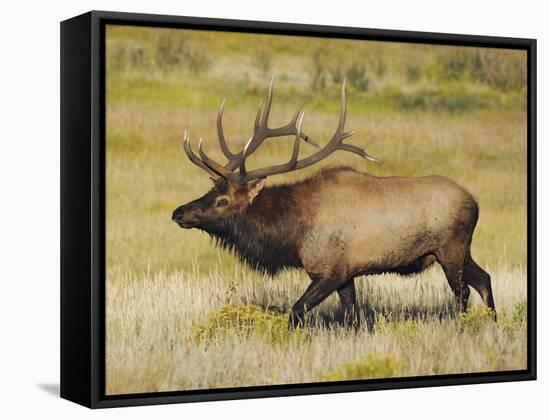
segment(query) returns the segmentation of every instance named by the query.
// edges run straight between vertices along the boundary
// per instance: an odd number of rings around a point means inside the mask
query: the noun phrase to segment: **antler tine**
[[[223,177],[223,175],[211,168],[202,161],[192,150],[190,143],[190,140],[186,129],[184,133],[184,138],[183,145],[184,151],[191,162],[202,169],[207,171],[211,177]]]
[[[270,84],[266,101],[266,105],[261,121],[260,128],[264,130],[268,130],[268,120],[271,109],[273,96],[273,86],[275,78],[275,74],[273,74]]]
[[[376,158],[369,154],[363,149],[357,146],[349,144],[346,144],[342,143],[339,148],[339,149],[351,152],[356,154],[364,158],[364,159],[378,163],[382,163],[382,161]]]
[[[202,163],[210,169],[212,170],[220,176],[224,178],[228,178],[233,172],[229,171],[223,166],[219,164],[212,159],[207,156],[203,149],[203,140],[201,136],[198,143],[199,154],[201,158]]]
[[[229,149],[224,135],[222,121],[223,114],[225,101],[225,97],[221,104],[217,117],[217,130],[220,147],[224,155],[230,160],[235,159],[236,155],[232,153]]]
[[[254,124],[254,132],[255,132],[259,129],[260,125],[260,120],[262,113],[262,99],[260,99],[258,108]]]
[[[239,173],[242,178],[246,175],[246,159],[247,153],[253,140],[254,140],[254,136],[251,136],[245,145],[242,152],[242,157],[239,164]]]
[[[304,115],[304,113],[302,109],[300,109],[299,117],[297,119],[297,124],[296,129],[297,131],[294,144],[293,153],[290,160],[288,164],[289,168],[293,168],[296,165],[299,152],[301,137],[301,131]]]
[[[296,127],[297,121],[304,108],[303,103],[297,110],[294,116],[290,122],[285,126],[269,129],[269,133],[270,137],[274,137],[292,135],[296,135]],[[307,135],[301,131],[300,138],[306,142],[319,149],[322,148],[316,142]]]
[[[275,76],[273,74],[270,84],[266,100],[266,104],[262,115],[262,105],[261,100],[259,106],[254,125],[254,133],[244,147],[239,160],[239,172],[241,177],[246,176],[246,158],[256,150],[269,136],[268,120],[271,108],[273,96],[273,87]]]
[[[296,111],[294,116],[289,124],[295,125],[303,112],[304,106],[304,104],[302,104]]]
[[[248,148],[243,149],[241,161],[239,166],[243,165],[245,160],[248,155],[253,153],[261,144],[265,140],[270,137],[269,133],[268,122],[269,116],[271,109],[273,97],[273,87],[275,76],[273,74],[270,84],[266,100],[265,108],[262,114],[262,105],[261,100],[259,106],[254,125],[254,133],[248,143]]]

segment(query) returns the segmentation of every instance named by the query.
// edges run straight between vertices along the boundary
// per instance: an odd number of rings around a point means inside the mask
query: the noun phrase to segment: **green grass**
[[[107,52],[106,236],[107,280],[107,393],[118,393],[342,380],[386,376],[406,376],[521,369],[526,366],[526,304],[527,178],[525,87],[522,82],[523,53],[415,45],[245,35],[120,27],[108,29]],[[348,85],[348,128],[358,131],[348,142],[361,146],[384,162],[380,166],[339,151],[318,166],[347,165],[381,176],[447,175],[468,188],[479,199],[480,217],[472,243],[473,257],[492,275],[499,322],[490,322],[474,291],[470,312],[457,317],[452,306],[452,294],[439,267],[411,279],[392,276],[363,277],[357,280],[362,324],[358,331],[343,328],[336,296],[332,296],[309,316],[307,332],[288,333],[285,316],[310,282],[303,271],[287,271],[271,280],[237,263],[234,257],[214,247],[208,235],[195,230],[182,230],[170,220],[174,208],[205,193],[211,185],[207,175],[187,160],[181,146],[184,130],[188,128],[194,145],[202,135],[207,153],[222,161],[216,139],[216,111],[223,98],[227,98],[224,116],[225,131],[234,152],[249,138],[258,100],[265,95],[271,73],[277,73],[271,125],[285,124],[300,104],[306,104],[303,130],[322,145],[329,139],[338,123],[339,85],[334,79],[335,63],[342,63],[342,75],[356,64],[359,74],[363,64],[370,82],[360,86]],[[293,143],[285,138],[267,142],[250,161],[250,167],[270,165],[287,161]],[[325,87],[312,91],[312,55],[320,48],[326,48]],[[304,178],[319,168],[310,168],[296,173],[270,178],[267,185]],[[310,146],[303,146],[302,156],[314,151]]]
[[[258,93],[262,90],[271,74],[278,75],[279,101],[284,104],[289,99],[311,102],[313,109],[334,110],[325,99],[337,96],[342,79],[347,76],[349,90],[354,93],[351,101],[359,111],[378,109],[389,110],[434,109],[458,112],[476,109],[526,109],[526,53],[521,51],[358,41],[296,37],[139,28],[115,26],[108,28],[107,47],[108,92],[114,100],[134,100],[156,106],[182,105],[200,108],[220,101],[215,95],[222,89],[240,100],[256,102]]]

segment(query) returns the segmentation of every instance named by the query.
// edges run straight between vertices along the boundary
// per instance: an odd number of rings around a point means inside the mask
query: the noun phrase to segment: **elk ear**
[[[261,178],[256,180],[255,180],[247,184],[248,198],[249,204],[251,204],[256,197],[262,190],[263,189],[265,184],[266,178]]]

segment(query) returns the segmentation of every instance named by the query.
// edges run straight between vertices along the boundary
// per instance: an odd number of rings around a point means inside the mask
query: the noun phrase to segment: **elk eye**
[[[216,204],[218,208],[219,207],[223,207],[228,205],[229,203],[227,199],[226,198],[222,198],[218,200]]]

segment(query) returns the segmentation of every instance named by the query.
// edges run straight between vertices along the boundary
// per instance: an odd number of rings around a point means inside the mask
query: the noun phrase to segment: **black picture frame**
[[[93,11],[61,22],[61,397],[92,408],[283,396],[500,382],[536,380],[536,39],[510,38],[295,24],[97,11]],[[527,133],[528,139],[528,367],[525,371],[496,372],[290,385],[268,386],[105,396],[105,209],[105,24],[115,24],[241,32],[404,42],[519,49],[527,51],[528,71]]]

